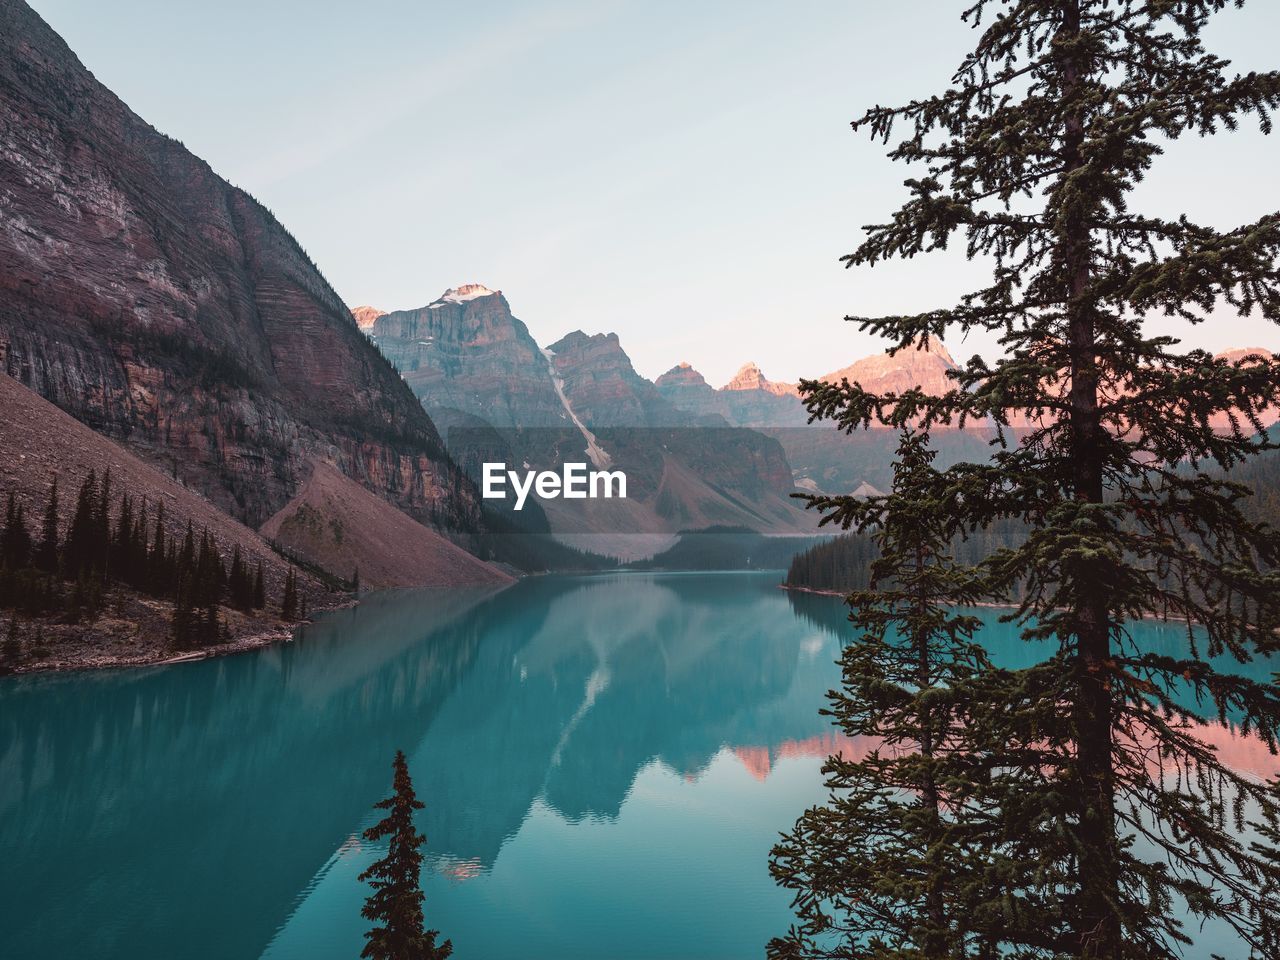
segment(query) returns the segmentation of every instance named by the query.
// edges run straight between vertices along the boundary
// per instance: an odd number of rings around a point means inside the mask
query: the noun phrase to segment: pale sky
[[[952,254],[850,272],[838,260],[858,244],[862,224],[885,217],[896,207],[907,172],[847,126],[864,107],[942,90],[971,37],[958,21],[961,0],[552,0],[548,2],[405,0],[30,0],[94,73],[137,112],[264,202],[299,239],[346,302],[392,309],[425,305],[450,286],[476,281],[501,290],[543,346],[574,329],[617,333],[640,373],[652,378],[685,359],[718,386],[750,359],[775,381],[819,375],[879,349],[877,342],[841,321],[846,313],[900,312],[945,306],[972,284],[974,267]],[[1277,209],[1276,141],[1252,131],[1174,145],[1135,199],[1135,208],[1229,227]],[[1253,0],[1244,11],[1223,13],[1210,36],[1211,48],[1246,70],[1279,66],[1280,2]],[[1280,334],[1262,322],[1227,318],[1197,328],[1163,327],[1196,347],[1280,346]],[[948,343],[957,358],[991,350],[990,340]]]

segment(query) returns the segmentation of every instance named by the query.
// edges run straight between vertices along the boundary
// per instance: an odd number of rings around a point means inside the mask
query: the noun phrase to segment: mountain
[[[808,416],[799,398],[798,387],[793,384],[769,381],[754,362],[744,365],[729,383],[718,390],[712,388],[701,374],[687,363],[681,363],[660,376],[654,383],[660,394],[676,407],[687,412],[719,416],[732,425],[752,428],[804,426]]]
[[[662,396],[653,383],[636,372],[616,333],[588,335],[576,329],[551,345],[545,352],[551,362],[553,375],[576,415],[587,424],[605,427],[664,427],[704,425],[700,417],[680,411]]]
[[[363,588],[491,586],[506,585],[514,578],[473,556],[435,532],[425,527],[337,471],[333,466],[320,461],[297,497],[262,526],[262,533],[294,555],[352,581],[357,571]]]
[[[955,384],[946,374],[958,366],[941,342],[935,340],[926,345],[901,350],[892,356],[882,353],[860,359],[846,367],[820,377],[820,381],[839,384],[842,380],[861,384],[863,388],[876,393],[899,392],[916,387],[922,388],[926,393],[941,394],[952,388]]]
[[[813,523],[789,497],[795,486],[781,445],[758,432],[733,427],[719,414],[682,410],[635,370],[616,334],[574,331],[543,349],[513,312],[503,294],[478,283],[453,288],[422,308],[389,312],[374,319],[368,336],[399,371],[445,434],[451,454],[476,478],[483,462],[499,461],[546,469],[572,461],[626,471],[629,485],[627,501],[544,501],[537,514],[563,539],[583,548],[630,556],[637,543],[630,535],[674,535],[680,528],[718,524],[745,525],[764,530],[808,529]],[[670,540],[646,540],[645,551],[666,546]],[[527,525],[528,515],[513,519]]]
[[[376,351],[301,246],[263,205],[222,179],[180,143],[157,132],[94,78],[56,33],[21,0],[0,1],[0,368],[97,431],[117,440],[251,526],[262,523],[294,497],[316,459],[331,461],[342,473],[420,519],[460,528],[475,527],[479,516],[475,493],[449,461],[435,427],[406,384]]]
[[[359,328],[363,331],[369,331],[373,326],[377,319],[386,313],[372,306],[364,305],[352,308],[351,312]]]
[[[758,366],[753,362],[749,362],[743,366],[739,370],[723,389],[732,392],[753,391],[757,390],[777,396],[799,396],[798,386],[794,384],[770,381],[764,375]]]
[[[369,329],[371,339],[400,372],[411,390],[442,424],[480,422],[498,428],[562,427],[570,420],[553,383],[548,361],[522,321],[514,317],[504,295],[475,283],[450,289],[423,308],[388,312],[376,318]]]

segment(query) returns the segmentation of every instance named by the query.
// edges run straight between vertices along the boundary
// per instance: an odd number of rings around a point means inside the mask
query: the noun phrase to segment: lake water
[[[453,940],[458,960],[633,958],[756,958],[789,921],[788,897],[769,880],[766,857],[777,834],[823,794],[819,768],[828,751],[861,747],[837,737],[818,711],[839,673],[834,663],[848,628],[838,600],[785,594],[775,573],[536,577],[498,594],[387,593],[307,627],[295,642],[240,656],[156,668],[0,679],[0,958],[354,960],[363,945],[359,872],[381,853],[359,840],[376,801],[389,793],[391,756],[404,748],[424,810],[418,824],[428,837],[427,919]],[[1231,763],[1262,775],[1276,767],[1262,745],[1213,728]],[[1007,664],[1035,655],[988,611],[984,640]],[[1140,625],[1144,645],[1178,650],[1183,632],[1172,626]],[[1207,957],[1222,935],[1206,930],[1189,957]]]

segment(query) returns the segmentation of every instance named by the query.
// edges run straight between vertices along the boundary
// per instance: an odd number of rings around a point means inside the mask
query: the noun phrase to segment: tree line
[[[13,611],[10,633],[16,632],[16,616],[55,617],[66,623],[93,622],[100,614],[105,593],[113,587],[126,587],[143,595],[172,602],[171,637],[174,646],[181,649],[225,642],[229,637],[219,609],[224,604],[245,613],[265,609],[267,601],[263,562],[249,563],[237,543],[227,561],[206,526],[197,531],[190,520],[182,536],[167,534],[165,505],[122,491],[117,497],[109,469],[100,477],[92,469],[80,486],[64,536],[62,529],[59,483],[55,474],[46,507],[33,534],[24,507],[11,492],[7,498],[3,528],[0,532],[0,607]],[[292,621],[305,615],[305,599],[299,594],[295,570],[289,569],[280,603],[280,618]]]

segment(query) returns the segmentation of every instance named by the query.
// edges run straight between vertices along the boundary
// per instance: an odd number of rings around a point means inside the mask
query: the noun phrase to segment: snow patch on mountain
[[[586,441],[588,456],[598,469],[606,469],[613,464],[612,458],[598,443],[596,438],[574,412],[564,390],[563,380],[559,377],[554,361],[555,354],[552,350],[544,348],[540,350],[547,362],[548,368],[554,389],[569,418],[578,429]]]

